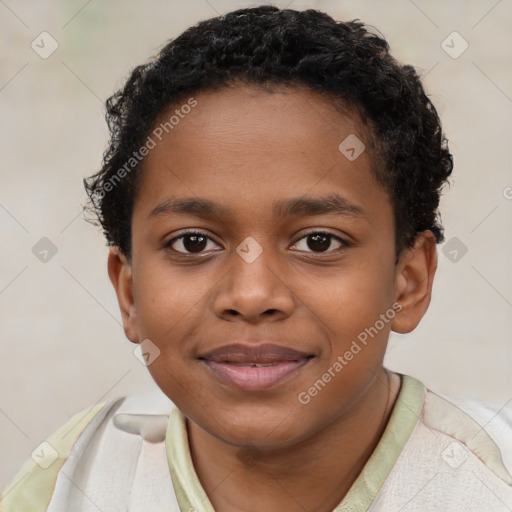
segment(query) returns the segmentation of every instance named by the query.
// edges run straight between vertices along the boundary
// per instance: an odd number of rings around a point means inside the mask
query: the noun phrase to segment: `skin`
[[[386,371],[382,365],[390,329],[403,334],[415,328],[428,308],[437,261],[435,239],[429,230],[418,235],[414,247],[402,253],[396,266],[394,217],[391,200],[370,169],[378,160],[369,148],[351,162],[337,148],[350,133],[369,142],[366,128],[352,108],[341,114],[328,99],[308,90],[281,88],[273,92],[252,86],[239,86],[195,94],[198,104],[146,157],[132,217],[132,258],[129,262],[117,248],[110,249],[107,267],[119,301],[126,335],[135,344],[149,338],[161,352],[148,368],[157,384],[188,418],[189,443],[196,472],[216,511],[331,511],[344,497],[381,437],[400,386],[399,377]],[[197,357],[206,351],[242,340],[256,342],[270,341],[315,355],[309,363],[291,377],[268,390],[247,392],[220,381]],[[307,391],[362,332],[398,302],[403,309],[305,406],[298,401],[299,392]],[[362,209],[362,214],[299,215],[282,218],[274,216],[273,205],[282,199],[329,196],[333,191]],[[230,208],[231,215],[208,217],[174,213],[148,216],[157,205],[170,198],[201,197]],[[199,229],[210,239],[200,254],[181,255],[195,246],[182,237],[167,248],[166,243],[182,234],[183,229]],[[235,250],[250,235],[263,248],[259,258],[248,264]],[[307,244],[309,232],[333,234],[325,252]]]

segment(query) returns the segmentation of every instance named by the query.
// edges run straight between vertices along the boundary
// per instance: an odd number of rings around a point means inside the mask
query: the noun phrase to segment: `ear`
[[[125,256],[118,247],[112,247],[109,252],[108,259],[108,274],[116,293],[122,317],[124,332],[128,339],[134,343],[139,343],[138,332],[136,322],[136,309],[134,299],[133,291],[132,268]]]
[[[398,333],[406,333],[411,331],[416,327],[427,310],[430,303],[434,276],[437,266],[436,240],[432,232],[428,230],[419,234],[413,247],[404,251],[399,259],[396,270],[395,301],[401,305],[401,309],[393,319],[391,323],[392,330]]]

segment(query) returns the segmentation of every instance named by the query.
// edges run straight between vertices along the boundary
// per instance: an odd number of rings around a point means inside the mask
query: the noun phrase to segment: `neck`
[[[292,446],[267,452],[242,451],[215,438],[192,422],[188,421],[189,440],[194,467],[201,483],[216,512],[241,512],[245,510],[270,512],[286,510],[291,512],[309,510],[320,512],[332,510],[344,497],[354,482],[372,453],[381,437],[391,413],[400,385],[400,378],[395,374],[389,374],[383,369],[362,398],[345,414],[307,440]],[[251,496],[257,496],[257,500],[247,499]]]

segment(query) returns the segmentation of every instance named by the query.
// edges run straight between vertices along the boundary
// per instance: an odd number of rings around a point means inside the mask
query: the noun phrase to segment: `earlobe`
[[[395,302],[400,303],[401,309],[391,323],[392,330],[399,333],[406,333],[411,331],[416,327],[427,310],[431,299],[433,281],[437,265],[436,241],[432,232],[428,230],[419,234],[413,247],[404,251],[399,260],[397,266],[395,288]]]
[[[109,250],[108,261],[108,274],[116,293],[122,317],[123,325],[125,334],[129,340],[135,343],[139,343],[138,331],[136,321],[136,310],[133,291],[132,268],[125,256],[118,247],[113,247]]]

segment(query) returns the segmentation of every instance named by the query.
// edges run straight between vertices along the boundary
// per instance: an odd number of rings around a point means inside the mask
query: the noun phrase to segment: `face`
[[[113,249],[108,268],[119,298],[127,337],[135,342],[150,340],[150,353],[159,354],[148,367],[157,384],[191,421],[212,435],[233,445],[283,446],[304,440],[345,414],[363,396],[380,369],[390,329],[400,321],[395,302],[411,290],[402,266],[395,266],[395,239],[393,209],[388,194],[382,189],[371,170],[376,158],[370,153],[367,134],[355,113],[340,114],[327,99],[307,90],[282,89],[272,92],[245,86],[195,94],[197,104],[146,156],[134,207],[132,222],[132,259],[129,263]],[[161,118],[168,119],[175,107]]]

